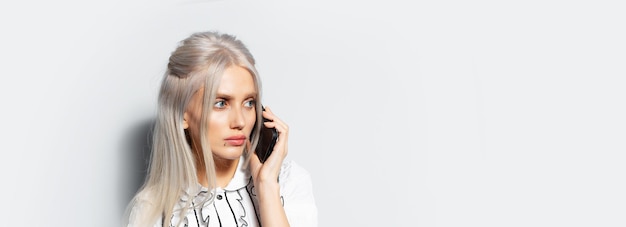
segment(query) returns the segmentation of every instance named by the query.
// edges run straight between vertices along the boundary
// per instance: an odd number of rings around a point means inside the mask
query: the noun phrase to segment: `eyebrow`
[[[219,93],[220,92],[216,93],[216,98],[219,98],[229,100],[233,99],[233,96],[227,94]],[[251,92],[247,94],[244,96],[247,98],[253,97],[255,98],[259,95],[258,94],[257,92]]]

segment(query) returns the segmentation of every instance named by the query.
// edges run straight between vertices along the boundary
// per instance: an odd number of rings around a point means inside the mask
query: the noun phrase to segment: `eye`
[[[225,107],[226,105],[226,101],[224,100],[219,100],[214,103],[214,107],[219,108],[220,108],[220,109]]]
[[[245,102],[244,101],[244,106],[246,107],[250,107],[249,108],[255,107],[256,101],[254,99],[250,99],[252,100],[249,100]]]

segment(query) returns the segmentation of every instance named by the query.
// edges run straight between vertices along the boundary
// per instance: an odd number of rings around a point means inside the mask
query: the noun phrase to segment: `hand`
[[[262,226],[267,226],[280,227],[289,226],[288,220],[282,204],[278,179],[282,164],[288,152],[287,146],[288,134],[288,127],[283,121],[276,117],[269,107],[265,107],[265,111],[263,111],[263,116],[272,122],[264,122],[265,126],[269,128],[275,128],[278,132],[278,138],[271,154],[262,164],[254,151],[250,159],[250,171],[253,178],[254,185],[259,201],[260,219]]]
[[[263,117],[269,120],[268,122],[264,122],[265,127],[277,129],[278,134],[278,138],[271,154],[264,163],[260,162],[256,153],[253,151],[250,163],[251,174],[256,185],[263,182],[268,183],[272,181],[277,182],[278,177],[283,161],[287,155],[288,151],[288,126],[273,113],[269,107],[265,107],[265,111],[263,111]]]

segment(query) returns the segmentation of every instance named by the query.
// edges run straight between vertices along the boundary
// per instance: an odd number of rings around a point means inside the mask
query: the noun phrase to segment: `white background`
[[[311,172],[322,226],[625,226],[626,200],[626,88],[626,8],[621,1],[356,1],[161,0],[37,1],[3,1],[0,5],[0,23],[2,154],[0,161],[2,226],[117,226],[125,204],[141,181],[147,131],[155,110],[156,91],[168,57],[178,41],[197,31],[214,30],[235,34],[246,43],[255,56],[264,85],[264,102],[291,126],[289,157]]]

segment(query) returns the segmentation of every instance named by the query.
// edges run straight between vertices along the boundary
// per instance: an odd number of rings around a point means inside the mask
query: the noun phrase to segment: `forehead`
[[[245,95],[256,94],[257,90],[252,74],[246,69],[242,67],[238,66],[229,66],[224,72],[221,79],[217,92],[218,95],[228,95],[232,96],[239,95]]]

